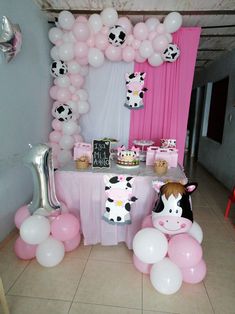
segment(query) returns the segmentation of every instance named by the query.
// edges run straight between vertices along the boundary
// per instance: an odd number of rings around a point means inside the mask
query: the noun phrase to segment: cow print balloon
[[[122,45],[125,41],[126,37],[126,34],[124,30],[121,26],[117,25],[115,25],[115,26],[111,28],[109,33],[109,37],[108,39],[110,44],[117,47]]]
[[[162,56],[164,61],[171,62],[175,62],[178,58],[180,54],[180,51],[176,44],[169,44],[165,51],[163,52]]]
[[[52,76],[56,78],[64,75],[68,72],[68,68],[65,62],[60,60],[56,61],[54,61],[51,65],[50,72]]]
[[[64,122],[68,121],[73,118],[73,114],[72,109],[68,104],[64,104],[60,103],[53,109],[52,115],[57,119],[62,122]]]

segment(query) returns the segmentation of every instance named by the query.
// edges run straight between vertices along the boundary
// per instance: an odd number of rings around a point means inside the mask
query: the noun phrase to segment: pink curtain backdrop
[[[195,64],[201,29],[199,28],[182,28],[173,35],[173,43],[177,44],[180,49],[180,57],[175,63],[165,63],[158,67],[153,67],[146,62],[142,63],[135,63],[134,71],[139,72],[146,72],[145,85],[148,89],[144,97],[144,109],[140,110],[132,110],[131,115],[129,141],[130,147],[133,143],[133,140],[138,139],[148,140],[150,139],[155,141],[156,145],[160,145],[160,138],[176,138],[179,151],[179,162],[182,166],[183,161],[187,124],[190,101]]]

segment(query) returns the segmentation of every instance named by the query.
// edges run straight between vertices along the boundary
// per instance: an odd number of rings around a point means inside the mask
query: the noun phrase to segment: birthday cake
[[[139,167],[140,159],[140,157],[139,148],[134,147],[134,146],[130,149],[126,149],[125,146],[122,146],[117,149],[117,164],[119,167],[128,168],[134,168]]]

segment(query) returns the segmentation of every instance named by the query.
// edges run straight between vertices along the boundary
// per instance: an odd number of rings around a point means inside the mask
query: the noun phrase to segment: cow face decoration
[[[135,202],[138,198],[131,196],[132,192],[132,188],[134,181],[134,177],[125,176],[121,175],[110,177],[106,175],[104,176],[105,188],[105,193],[107,197],[106,204],[106,209],[103,215],[103,219],[107,222],[111,224],[130,224],[131,222],[130,212],[131,208],[131,204]]]
[[[129,108],[130,109],[140,109],[144,107],[143,100],[144,95],[147,90],[148,89],[144,87],[144,79],[147,73],[143,72],[135,72],[133,73],[126,73],[126,83],[127,93],[125,107]]]
[[[168,62],[172,62],[171,63],[176,61],[180,55],[180,51],[177,45],[175,44],[169,44],[167,48],[165,50],[162,55],[163,60]]]
[[[197,189],[197,183],[190,183],[183,185],[177,182],[162,183],[162,185],[160,188],[159,182],[154,182],[153,186],[158,193],[158,199],[152,212],[152,218],[153,226],[159,230],[166,234],[172,235],[187,232],[191,228],[193,221],[193,215],[191,201],[191,193]]]
[[[57,119],[62,122],[66,122],[73,118],[73,113],[72,109],[68,104],[64,103],[58,103],[52,110],[52,115]]]
[[[55,78],[60,77],[64,75],[68,72],[68,68],[65,62],[60,60],[56,60],[58,61],[53,61],[51,65],[50,71],[51,75]]]

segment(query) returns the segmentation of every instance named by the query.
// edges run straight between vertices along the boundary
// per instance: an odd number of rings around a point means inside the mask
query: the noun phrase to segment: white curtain
[[[89,96],[88,100],[90,104],[90,111],[86,114],[82,115],[80,119],[80,123],[82,130],[82,134],[86,142],[92,142],[93,139],[100,139],[104,137],[116,138],[120,144],[128,145],[130,118],[130,110],[125,107],[124,106],[126,95],[125,73],[134,71],[134,63],[116,62],[105,60],[104,66],[97,68],[89,67],[89,73],[86,78],[85,88],[87,89]]]

